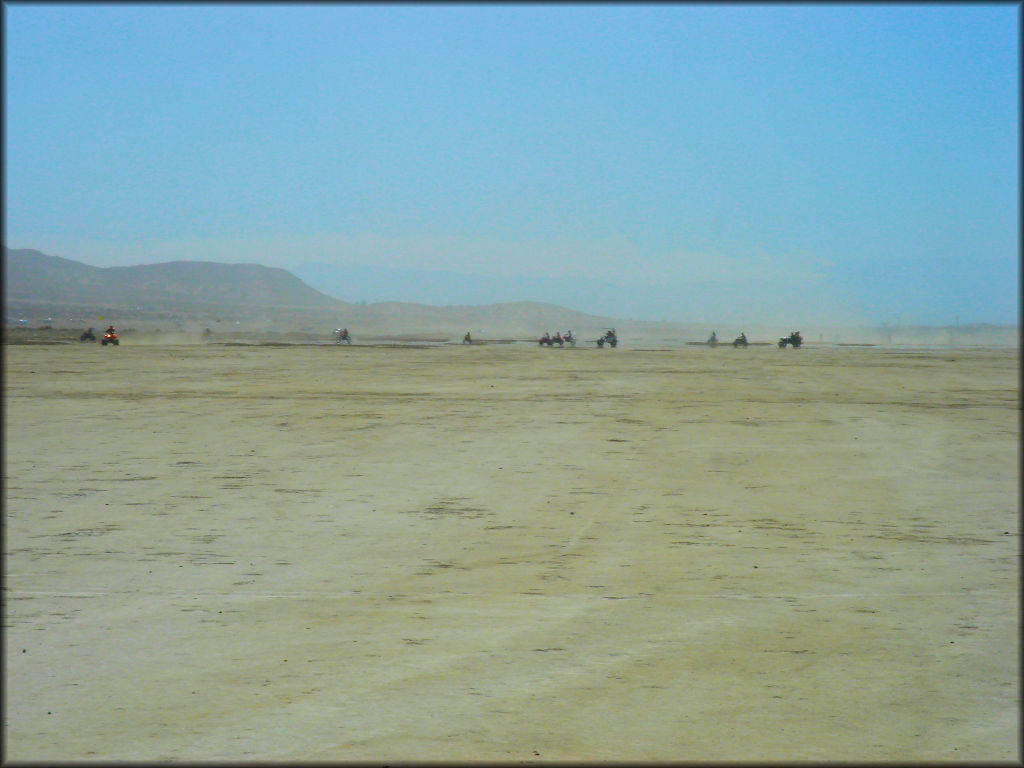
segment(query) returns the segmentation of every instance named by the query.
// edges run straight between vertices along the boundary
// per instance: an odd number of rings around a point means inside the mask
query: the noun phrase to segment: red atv
[[[101,341],[101,345],[105,345],[110,344],[115,345],[119,345],[119,341],[117,332],[112,331],[108,331],[104,333]]]

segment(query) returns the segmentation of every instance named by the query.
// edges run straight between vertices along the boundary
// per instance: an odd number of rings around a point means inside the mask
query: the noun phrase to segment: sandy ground
[[[1019,356],[1016,350],[751,349],[543,349],[530,345],[404,347],[129,345],[5,346],[5,756],[7,760],[611,760],[1019,760]]]

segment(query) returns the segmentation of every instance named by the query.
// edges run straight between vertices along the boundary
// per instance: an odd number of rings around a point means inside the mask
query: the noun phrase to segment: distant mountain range
[[[407,302],[349,303],[319,292],[288,271],[259,265],[184,261],[126,267],[100,268],[30,249],[4,249],[4,296],[7,315],[31,315],[38,323],[50,317],[53,322],[76,321],[101,314],[129,319],[134,323],[147,320],[205,325],[223,321],[248,326],[266,327],[286,325],[310,329],[347,325],[354,331],[390,334],[462,334],[528,336],[572,328],[597,331],[615,321],[540,302],[510,302],[487,305],[434,306]]]
[[[356,304],[320,292],[289,271],[260,265],[186,261],[124,267],[100,268],[33,250],[4,248],[4,303],[7,323],[52,324],[59,327],[89,326],[101,315],[125,327],[174,329],[228,328],[241,326],[241,330],[292,329],[321,337],[335,327],[347,326],[358,337],[374,334],[412,337],[430,335],[457,340],[468,330],[477,338],[537,338],[544,332],[573,330],[580,339],[594,339],[607,327],[616,327],[624,340],[674,344],[705,340],[712,329],[726,342],[739,330],[698,323],[650,322],[594,315],[539,301],[502,301],[477,305],[444,305],[394,301],[365,302],[365,298],[430,295],[480,295],[482,299],[506,297],[511,286],[494,283],[459,285],[460,276],[446,273],[406,273],[366,268],[356,275],[323,265],[303,265],[302,274],[325,289],[347,294]],[[1020,327],[975,324],[959,326],[802,327],[809,343],[947,344],[1020,345]],[[773,342],[791,327],[746,327],[750,340]],[[544,295],[541,283],[528,285],[528,295]],[[592,290],[607,287],[593,280]]]

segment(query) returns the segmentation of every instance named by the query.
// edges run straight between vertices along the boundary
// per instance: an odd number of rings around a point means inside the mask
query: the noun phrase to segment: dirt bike
[[[111,344],[116,346],[119,345],[118,333],[109,331],[104,333],[101,341],[101,345],[106,346],[107,344]]]
[[[790,344],[794,348],[799,348],[802,344],[802,339],[801,334],[797,331],[793,332],[787,337],[780,338],[778,342],[778,347],[783,348]]]

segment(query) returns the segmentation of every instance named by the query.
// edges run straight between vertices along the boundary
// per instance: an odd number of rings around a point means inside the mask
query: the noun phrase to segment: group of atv
[[[563,346],[566,342],[572,347],[576,347],[576,338],[570,329],[563,337],[559,331],[553,336],[546,332],[538,341],[539,346]],[[790,335],[779,339],[778,348],[788,347],[799,348],[802,344],[802,338],[799,331],[793,331]],[[617,345],[618,341],[615,329],[610,327],[602,336],[595,340],[598,347],[602,349],[606,343],[614,349]],[[119,337],[113,326],[109,326],[101,338],[101,345],[119,345]],[[351,338],[348,329],[335,329],[336,344],[351,344]],[[83,342],[96,341],[95,330],[91,327],[82,333],[79,340]],[[744,331],[731,344],[737,348],[744,348],[749,345]],[[717,335],[713,331],[707,342],[709,346],[714,347],[718,345]],[[473,343],[468,331],[462,343]],[[208,328],[203,336],[211,335]]]
[[[744,348],[748,346],[748,341],[744,331],[731,343],[734,348]],[[717,334],[713,331],[707,342],[708,346],[712,347],[716,347],[718,344]]]
[[[542,346],[552,346],[556,344],[561,346],[566,342],[575,347],[575,339],[570,330],[563,338],[557,331],[553,338],[547,331],[537,342]],[[793,331],[790,335],[779,339],[777,347],[782,348],[788,346],[799,348],[802,344],[802,337],[799,331]],[[596,344],[600,348],[606,344],[613,348],[617,346],[618,341],[615,329],[610,327],[602,336],[595,340]],[[745,348],[750,345],[744,331],[732,341],[733,348]],[[718,345],[717,333],[713,331],[707,342],[708,346],[714,347]]]
[[[567,343],[572,347],[575,347],[577,339],[573,334],[570,329],[564,336],[557,331],[553,337],[547,332],[537,340],[540,346],[554,347],[554,345],[563,346]],[[602,336],[594,341],[600,349],[606,344],[613,348],[616,347],[618,342],[616,333],[614,328],[609,328]]]
[[[547,331],[538,341],[538,345],[552,347],[556,344],[561,347],[567,343],[572,347],[576,347],[576,338],[570,329],[564,336],[558,330],[553,337]]]
[[[100,342],[102,346],[110,345],[119,346],[119,337],[112,324],[104,333]],[[91,327],[81,334],[79,340],[82,342],[95,342],[96,338],[93,327]]]
[[[787,346],[798,348],[802,345],[802,337],[799,331],[793,331],[789,336],[780,338],[778,342],[778,347],[783,348]],[[746,348],[749,344],[745,332],[741,332],[740,336],[731,343],[734,348]],[[716,333],[713,331],[707,342],[708,346],[713,347],[719,344]]]

